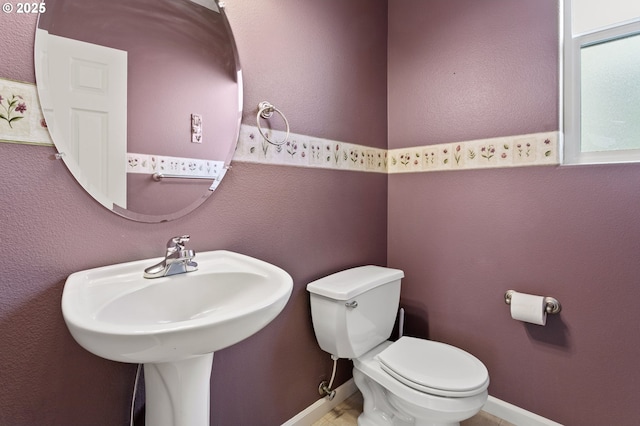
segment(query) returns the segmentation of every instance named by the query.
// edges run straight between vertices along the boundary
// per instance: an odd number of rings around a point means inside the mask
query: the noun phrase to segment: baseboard
[[[511,404],[503,401],[491,396],[489,396],[488,400],[482,410],[486,412],[514,424],[520,426],[563,426],[559,423],[555,422]]]
[[[351,379],[335,389],[336,394],[332,401],[325,397],[320,399],[300,413],[283,424],[282,426],[309,426],[320,419],[329,412],[336,406],[345,400],[356,392],[357,392],[357,388],[353,379]]]

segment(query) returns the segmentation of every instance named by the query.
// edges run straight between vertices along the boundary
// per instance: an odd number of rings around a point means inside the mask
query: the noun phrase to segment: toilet
[[[448,344],[405,336],[394,342],[388,340],[392,332],[399,305],[401,279],[405,276],[402,270],[369,265],[341,271],[308,284],[313,326],[320,348],[335,358],[351,358],[354,364],[353,378],[364,398],[364,409],[358,420],[358,426],[451,426],[471,417],[480,411],[488,397],[489,375],[483,363],[471,354]]]

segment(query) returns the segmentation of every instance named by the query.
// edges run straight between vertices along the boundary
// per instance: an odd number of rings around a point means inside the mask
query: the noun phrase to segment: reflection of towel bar
[[[160,181],[165,178],[172,178],[195,179],[201,179],[214,180],[219,178],[215,176],[205,176],[189,175],[185,175],[165,174],[159,173],[155,172],[157,173],[152,174],[152,179],[159,182]]]

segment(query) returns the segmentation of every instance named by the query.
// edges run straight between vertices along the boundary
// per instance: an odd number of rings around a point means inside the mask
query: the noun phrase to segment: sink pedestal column
[[[214,353],[211,353],[175,362],[144,364],[146,399],[146,426],[210,426],[210,380]]]

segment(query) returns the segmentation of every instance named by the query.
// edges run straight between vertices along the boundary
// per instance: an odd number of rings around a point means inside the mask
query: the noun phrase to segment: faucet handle
[[[182,236],[177,236],[170,239],[167,243],[167,249],[170,250],[183,250],[184,248],[184,244],[190,240],[190,235],[184,235]]]

